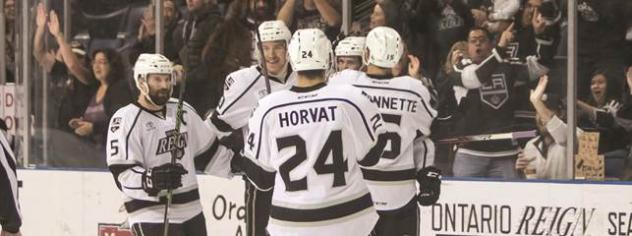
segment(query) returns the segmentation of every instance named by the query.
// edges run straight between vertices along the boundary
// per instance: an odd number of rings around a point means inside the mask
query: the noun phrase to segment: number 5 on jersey
[[[401,150],[401,136],[396,132],[386,132],[384,135],[387,141],[386,143],[390,143],[390,150],[384,150],[384,151],[381,157],[388,159],[393,159],[397,158],[400,154]],[[388,114],[382,113],[381,115],[384,121],[385,122],[393,124],[400,126],[401,122],[401,115]]]

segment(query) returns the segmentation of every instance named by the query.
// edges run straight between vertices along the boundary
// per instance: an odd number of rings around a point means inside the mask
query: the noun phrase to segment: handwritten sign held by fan
[[[599,137],[599,133],[595,132],[585,132],[578,137],[579,145],[578,152],[575,156],[575,175],[576,179],[603,180],[605,175],[604,156],[602,155],[598,155]]]

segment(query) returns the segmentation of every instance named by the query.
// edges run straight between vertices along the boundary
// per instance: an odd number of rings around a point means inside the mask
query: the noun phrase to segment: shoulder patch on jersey
[[[122,118],[120,117],[115,117],[112,119],[112,123],[110,129],[111,132],[114,133],[121,128],[120,127],[120,126]]]
[[[229,90],[231,86],[232,86],[235,81],[231,76],[230,76],[226,78],[224,85],[224,91],[225,91]]]

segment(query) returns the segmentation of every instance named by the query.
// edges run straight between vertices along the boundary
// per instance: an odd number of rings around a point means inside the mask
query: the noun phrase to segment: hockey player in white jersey
[[[429,139],[430,127],[436,112],[429,104],[430,98],[429,92],[420,81],[408,76],[395,77],[391,76],[391,69],[398,63],[403,53],[403,43],[398,33],[390,27],[377,27],[367,34],[363,60],[367,65],[367,73],[350,70],[345,70],[330,80],[330,85],[349,84],[361,89],[369,95],[373,103],[377,105],[388,130],[385,150],[375,166],[362,166],[362,171],[371,192],[375,206],[380,216],[373,235],[387,236],[419,235],[419,213],[417,202],[423,205],[433,204],[438,199],[440,170],[429,166],[433,164],[434,154],[434,143]],[[421,192],[417,197],[417,188],[415,184],[415,179],[419,180]]]
[[[258,27],[263,53],[263,59],[260,64],[239,70],[228,75],[225,81],[224,94],[214,112],[210,114],[206,121],[210,126],[218,132],[221,139],[235,150],[240,150],[243,146],[243,137],[248,131],[247,127],[248,121],[259,100],[271,92],[288,89],[294,84],[294,76],[287,57],[287,46],[291,37],[290,31],[282,21],[265,21]],[[246,192],[245,196],[246,212],[246,228],[247,236],[262,236],[266,234],[265,230],[269,214],[269,208],[272,193],[259,191],[246,180]],[[213,162],[224,163],[230,163],[232,156],[227,155],[213,160]],[[271,91],[266,91],[266,79],[261,66],[265,64],[267,70]],[[238,164],[234,169],[239,169]],[[221,165],[213,163],[217,166]]]
[[[173,189],[172,202],[168,216],[170,221],[169,236],[206,236],[205,219],[202,210],[195,171],[206,169],[206,165],[211,158],[210,154],[221,155],[232,155],[232,152],[225,147],[212,142],[215,138],[211,130],[188,104],[184,103],[180,131],[180,141],[176,143],[176,120],[177,100],[170,98],[175,81],[171,62],[165,57],[159,54],[141,54],[134,67],[134,77],[136,85],[140,91],[138,100],[118,110],[110,121],[107,144],[107,162],[116,184],[123,194],[125,207],[129,216],[129,222],[135,235],[163,235],[163,220],[167,189]],[[170,163],[173,154],[177,164]]]
[[[365,37],[350,36],[345,38],[339,42],[335,49],[336,71],[339,72],[346,69],[357,70],[361,70],[362,64],[362,55],[365,43]]]
[[[365,236],[369,234],[378,217],[373,206],[366,184],[362,179],[358,162],[376,159],[369,156],[380,156],[381,150],[375,149],[378,137],[384,133],[382,120],[376,108],[360,90],[351,86],[326,86],[325,81],[325,71],[330,68],[330,62],[333,57],[331,44],[322,31],[315,29],[305,29],[296,31],[289,46],[291,63],[297,74],[297,84],[289,90],[276,92],[260,100],[259,105],[249,122],[249,132],[244,152],[243,166],[248,177],[259,189],[273,191],[273,196],[268,229],[272,236],[298,235],[305,236],[328,235]]]

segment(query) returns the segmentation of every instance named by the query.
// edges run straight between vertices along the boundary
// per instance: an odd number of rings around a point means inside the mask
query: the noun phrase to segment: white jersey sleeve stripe
[[[311,100],[296,102],[281,104],[270,108],[264,112],[262,116],[258,133],[261,133],[265,122],[264,121],[267,115],[268,114],[275,109],[287,106],[302,104],[319,102],[328,101],[341,101],[347,103],[353,107],[358,113],[362,119],[364,126],[370,137],[373,142],[375,141],[374,135],[368,123],[366,116],[358,106],[352,102],[346,99],[338,98],[325,98],[323,99],[319,99]],[[260,159],[259,158],[260,149],[261,145],[258,145],[257,150],[255,157],[256,159]],[[262,135],[259,135],[258,139],[258,143],[262,143],[261,142]]]
[[[218,110],[219,115],[222,115],[227,111],[237,102],[245,95],[248,93],[248,92],[256,83],[262,76],[260,73],[243,92],[236,98],[228,105],[221,111]],[[224,102],[226,102],[225,100]]]

